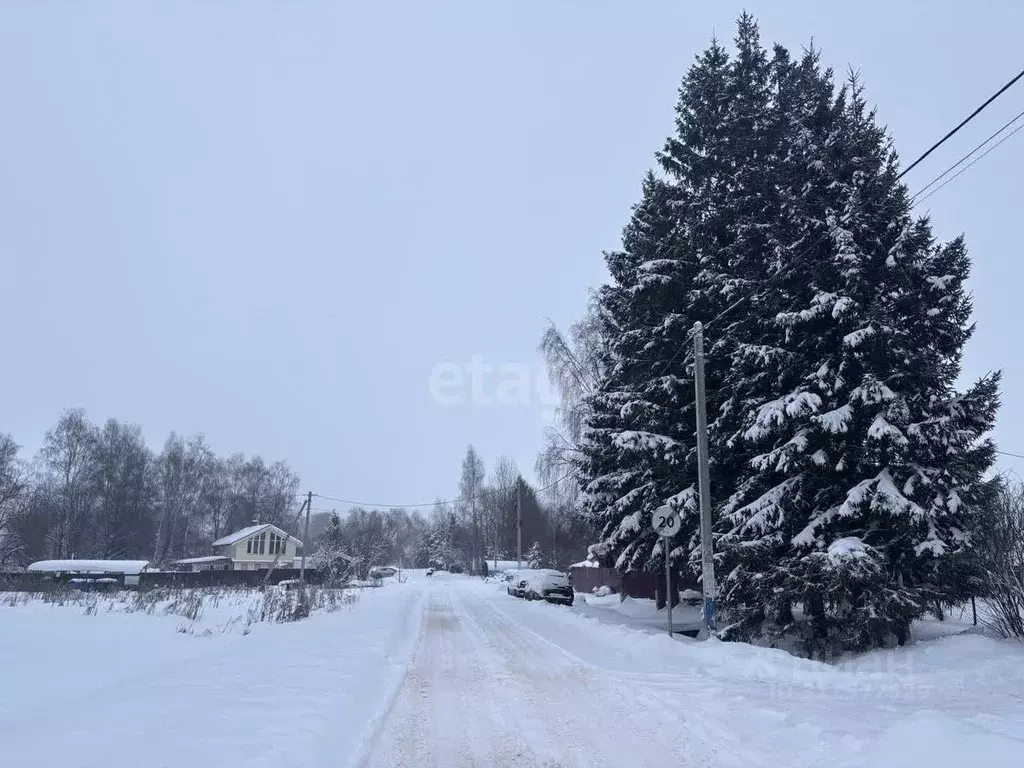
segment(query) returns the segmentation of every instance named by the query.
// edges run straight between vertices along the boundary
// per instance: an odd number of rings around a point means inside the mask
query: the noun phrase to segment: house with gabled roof
[[[302,546],[302,542],[274,524],[254,524],[218,539],[212,543],[213,555],[177,560],[173,564],[179,568],[190,571],[213,570],[256,570],[267,569],[276,561],[276,568],[292,568],[298,548]]]

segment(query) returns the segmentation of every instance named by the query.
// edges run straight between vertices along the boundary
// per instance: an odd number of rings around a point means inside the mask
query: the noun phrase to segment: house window
[[[268,554],[275,555],[285,554],[286,550],[285,538],[278,534],[271,532],[270,535],[270,541]]]
[[[261,555],[266,553],[266,534],[265,532],[250,538],[247,542],[247,546],[246,550],[247,554],[259,554]]]

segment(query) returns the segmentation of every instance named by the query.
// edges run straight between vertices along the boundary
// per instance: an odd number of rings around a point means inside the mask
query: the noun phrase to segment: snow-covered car
[[[394,576],[398,573],[398,568],[391,566],[374,566],[369,571],[369,579],[377,579],[386,578]]]
[[[548,601],[572,605],[574,601],[574,591],[567,574],[553,569],[542,569],[532,572],[523,579],[525,586],[524,595],[527,600],[543,599]]]
[[[525,597],[526,590],[528,585],[527,572],[519,569],[518,571],[506,572],[507,585],[506,590],[509,595],[520,598]]]

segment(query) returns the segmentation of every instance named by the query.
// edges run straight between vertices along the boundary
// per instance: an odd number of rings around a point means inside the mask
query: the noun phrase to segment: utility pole
[[[479,533],[479,528],[476,509],[476,490],[474,484],[473,489],[473,497],[471,500],[471,513],[472,529],[473,533],[472,537],[471,556],[471,572],[475,574],[479,572],[479,568],[477,560],[479,544],[478,545]]]
[[[707,433],[707,423],[704,367],[703,328],[701,322],[696,322],[693,327],[697,449],[698,457],[698,480],[700,511],[702,558],[702,574],[704,598],[704,625],[700,634],[705,639],[716,635],[716,586],[714,570],[710,491],[709,456]]]
[[[306,502],[303,543],[303,552],[300,563],[300,582],[305,583],[305,569],[306,555],[309,545],[308,539],[309,525],[312,497],[312,492],[308,490]]]
[[[517,479],[516,492],[516,506],[517,528],[517,554],[518,568],[522,569],[522,526],[521,503],[521,479]]]

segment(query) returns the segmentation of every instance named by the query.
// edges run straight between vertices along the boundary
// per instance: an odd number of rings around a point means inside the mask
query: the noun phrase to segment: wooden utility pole
[[[304,529],[303,543],[303,551],[300,563],[300,581],[305,583],[305,569],[306,555],[309,545],[308,540],[310,515],[312,500],[312,492],[308,490],[306,503]]]
[[[516,486],[516,509],[517,531],[517,556],[518,568],[522,569],[522,525],[521,502],[521,478],[518,478]]]
[[[293,524],[285,532],[285,536],[283,542],[283,551],[287,553],[287,544],[293,538],[289,531],[291,528],[297,528],[304,511],[306,512],[306,531],[308,536],[309,507],[311,506],[311,499],[312,495],[310,491],[305,500],[301,503]],[[281,550],[275,553],[274,559],[271,563],[263,580],[263,587],[268,584],[280,558]],[[304,574],[305,552],[305,542],[303,542],[302,570],[300,570],[300,581]],[[293,568],[295,562],[291,562],[288,567]]]
[[[697,450],[698,456],[698,480],[700,511],[702,557],[702,570],[704,601],[704,624],[700,634],[704,638],[714,636],[717,630],[716,623],[716,585],[714,569],[710,491],[709,457],[704,366],[703,329],[701,322],[696,322],[693,328]]]

